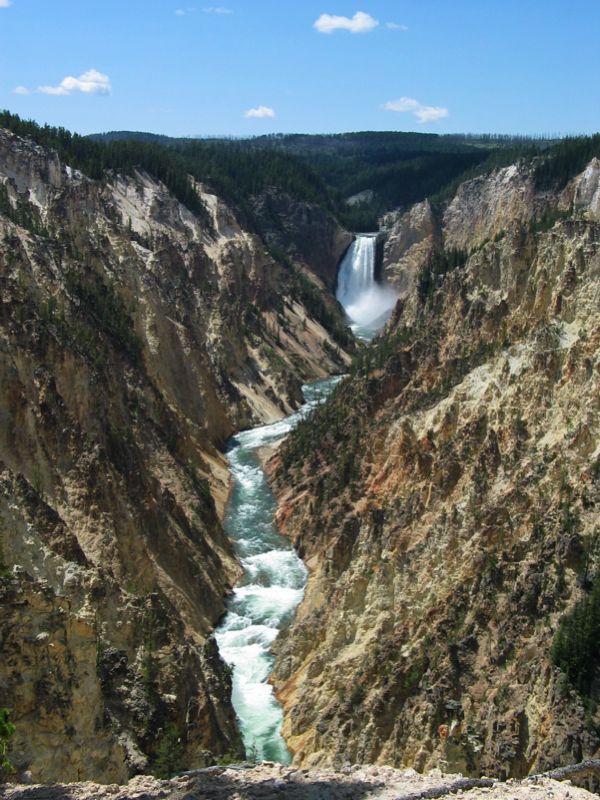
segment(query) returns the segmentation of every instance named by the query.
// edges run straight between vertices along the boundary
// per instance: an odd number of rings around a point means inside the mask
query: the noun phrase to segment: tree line
[[[269,187],[277,187],[302,201],[318,204],[352,231],[377,230],[379,217],[388,210],[406,207],[427,198],[441,206],[450,200],[461,182],[520,160],[531,163],[538,189],[560,189],[595,156],[600,157],[600,134],[554,140],[541,137],[478,135],[446,135],[371,131],[328,135],[280,134],[243,139],[222,138],[202,139],[172,138],[149,133],[121,131],[85,137],[60,127],[42,126],[5,111],[0,112],[0,126],[56,150],[60,158],[93,179],[102,179],[112,172],[130,174],[139,169],[164,183],[174,195],[192,211],[207,219],[206,211],[190,180],[190,176],[208,186],[235,207],[246,223],[258,228],[249,200]],[[374,192],[371,198],[352,206],[347,204],[347,198],[367,190]]]

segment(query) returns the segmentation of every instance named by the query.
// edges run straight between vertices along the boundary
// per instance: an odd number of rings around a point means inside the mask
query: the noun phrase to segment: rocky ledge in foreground
[[[152,800],[267,800],[280,797],[316,800],[359,800],[421,800],[458,796],[474,800],[546,800],[552,798],[556,800],[591,800],[599,796],[566,781],[562,783],[552,777],[578,779],[600,771],[600,760],[528,778],[521,781],[510,780],[506,782],[444,774],[437,769],[423,776],[412,770],[398,770],[386,767],[346,767],[339,770],[330,769],[308,770],[265,763],[255,766],[248,765],[220,766],[189,772],[170,780],[161,780],[148,776],[137,776],[126,785],[100,785],[92,783],[54,784],[26,786],[20,785],[5,785],[0,788],[0,797],[5,800]]]

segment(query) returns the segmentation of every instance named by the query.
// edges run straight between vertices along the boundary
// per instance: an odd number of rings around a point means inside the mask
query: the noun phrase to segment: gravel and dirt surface
[[[267,763],[254,766],[244,765],[211,768],[189,772],[170,780],[161,780],[148,776],[136,776],[126,785],[102,785],[90,783],[31,785],[5,785],[0,788],[1,800],[267,800],[284,797],[291,800],[425,800],[432,798],[461,797],[470,800],[588,800],[599,797],[584,789],[575,787],[568,781],[559,782],[545,776],[538,776],[520,781],[497,782],[490,779],[470,779],[457,775],[448,775],[435,770],[423,776],[412,770],[400,770],[384,767],[348,767],[337,770],[331,769],[305,770]]]

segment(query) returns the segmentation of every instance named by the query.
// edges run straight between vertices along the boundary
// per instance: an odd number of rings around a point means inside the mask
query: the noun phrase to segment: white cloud
[[[276,116],[275,112],[272,108],[261,105],[257,107],[249,109],[244,113],[244,117],[250,119],[260,119],[273,118]]]
[[[409,31],[408,30],[408,26],[403,24],[399,24],[394,22],[386,22],[386,27],[391,30]]]
[[[352,18],[326,14],[322,14],[315,22],[313,26],[319,33],[329,34],[337,30],[346,30],[352,33],[363,33],[371,31],[379,25],[379,22],[366,13],[359,11]]]
[[[30,94],[30,90],[26,87],[21,85],[18,85],[13,91],[15,94],[20,95],[28,95]]]
[[[75,92],[81,92],[87,94],[108,94],[111,90],[111,83],[108,76],[94,69],[90,69],[77,78],[72,76],[67,76],[56,86],[39,86],[36,91],[43,94],[62,96],[70,95]]]
[[[182,9],[178,9],[175,11],[175,15],[178,16],[184,16],[186,12]]]
[[[216,7],[207,7],[202,9],[204,13],[215,14],[228,15],[233,14],[233,10],[222,6]]]
[[[11,0],[0,0],[0,8],[7,8],[11,6],[12,4]]]
[[[385,110],[401,112],[412,111],[419,108],[420,104],[414,99],[406,97],[403,97],[395,101],[388,101],[384,106]]]
[[[449,109],[442,107],[425,106],[413,98],[403,97],[398,100],[386,102],[383,107],[385,110],[397,112],[408,112],[412,113],[420,123],[434,122],[449,116]]]

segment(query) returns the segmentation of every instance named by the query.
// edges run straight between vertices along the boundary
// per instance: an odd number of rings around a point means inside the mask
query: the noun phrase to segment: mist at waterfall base
[[[259,448],[279,442],[317,405],[329,395],[339,378],[329,378],[303,387],[306,403],[298,412],[276,423],[243,432],[232,438],[227,452],[232,476],[232,488],[224,521],[225,532],[233,541],[244,570],[243,576],[227,603],[227,612],[214,635],[222,657],[233,669],[232,701],[238,717],[247,754],[255,759],[289,763],[291,756],[281,735],[282,710],[268,681],[273,665],[271,646],[280,629],[290,622],[303,596],[308,571],[288,540],[279,535],[274,524],[276,501],[269,487],[257,454]],[[385,324],[396,302],[396,296],[390,288],[378,284],[375,279],[376,236],[358,235],[340,266],[336,296],[344,308],[356,335],[368,341]]]
[[[397,297],[392,288],[376,283],[375,275],[376,235],[358,235],[350,247],[343,260],[339,270],[336,297],[343,307],[351,323],[351,328],[356,335],[364,339],[372,339],[375,334],[387,321],[396,302]]]
[[[328,396],[340,378],[328,378],[303,387],[305,403],[298,412],[274,424],[255,428],[241,433],[232,438],[227,453],[232,473],[232,489],[224,521],[225,531],[233,541],[245,573],[227,603],[227,613],[214,634],[222,657],[233,669],[232,701],[238,717],[247,754],[259,760],[270,760],[286,764],[292,759],[281,735],[282,711],[268,682],[273,663],[270,647],[280,629],[289,623],[303,595],[307,576],[306,568],[289,541],[278,533],[274,523],[277,504],[268,484],[256,452],[258,448],[276,443],[286,436],[311,410]]]

